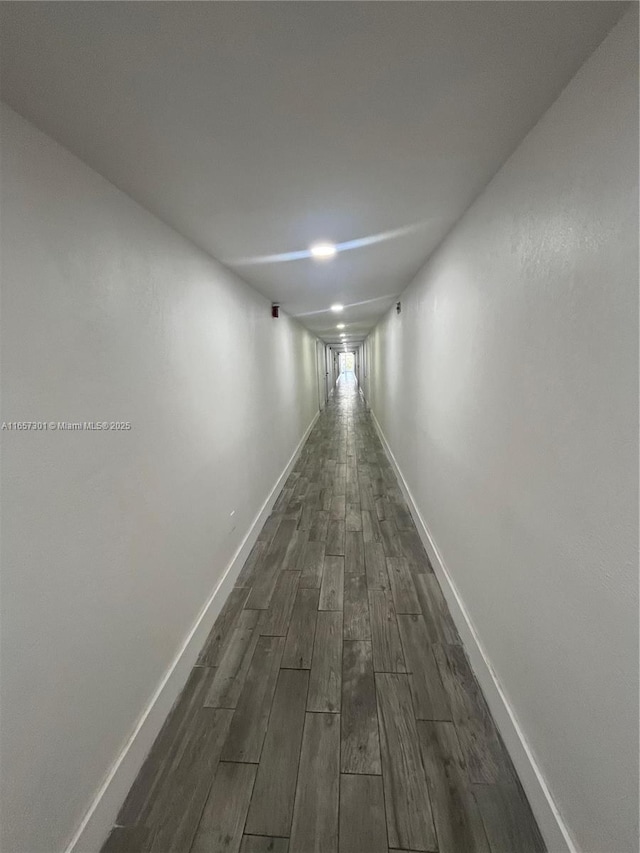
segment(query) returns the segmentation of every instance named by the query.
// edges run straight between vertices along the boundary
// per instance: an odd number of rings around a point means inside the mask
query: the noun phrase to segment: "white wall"
[[[638,214],[637,10],[627,13],[497,175],[402,296],[402,314],[391,311],[367,339],[367,396],[481,645],[554,798],[578,849],[591,853],[630,853],[638,848]]]
[[[7,853],[52,853],[63,849],[169,667],[318,410],[315,339],[288,316],[271,319],[270,303],[10,110],[2,108],[3,421],[131,421],[131,432],[3,432],[2,715],[3,850]]]

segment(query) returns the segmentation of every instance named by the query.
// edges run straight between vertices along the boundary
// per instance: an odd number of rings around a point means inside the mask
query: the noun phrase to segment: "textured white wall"
[[[52,853],[63,848],[318,408],[315,338],[286,316],[272,321],[269,302],[198,250],[12,111],[2,108],[3,420],[132,421],[131,432],[3,433],[2,714],[3,849],[8,853]]]
[[[367,340],[368,397],[374,411],[560,809],[581,850],[591,853],[632,853],[638,850],[638,251],[637,9],[620,22],[492,181],[402,297],[402,314],[391,311]]]

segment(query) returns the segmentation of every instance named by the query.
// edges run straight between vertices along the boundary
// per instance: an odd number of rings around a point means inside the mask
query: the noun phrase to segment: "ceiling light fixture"
[[[344,323],[340,323],[338,324],[337,324],[336,328],[341,329],[345,328],[345,324]]]
[[[327,260],[333,258],[337,252],[336,246],[333,243],[321,242],[312,245],[309,250],[312,257],[321,260]]]
[[[337,303],[330,306],[332,311],[337,313],[342,312],[344,307],[342,304]]]

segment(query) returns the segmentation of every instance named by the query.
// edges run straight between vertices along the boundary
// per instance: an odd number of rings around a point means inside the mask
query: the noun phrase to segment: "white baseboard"
[[[65,853],[99,853],[117,817],[118,812],[175,701],[182,690],[202,648],[257,538],[319,415],[318,411],[306,431],[252,524],[248,532],[204,606],[174,659],[143,712],[135,728],[95,796],[76,832],[66,848]]]
[[[442,556],[428,527],[418,509],[402,472],[374,413],[370,410],[376,428],[387,456],[395,472],[440,585],[468,657],[501,735],[508,750],[543,836],[549,853],[579,853],[579,849],[572,837],[557,807],[528,742],[478,636],[468,612]]]

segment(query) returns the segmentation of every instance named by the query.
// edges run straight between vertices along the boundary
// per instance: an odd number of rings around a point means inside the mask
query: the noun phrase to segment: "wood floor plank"
[[[546,853],[546,848],[530,808],[519,786],[515,784],[494,784],[490,785],[474,785],[474,793],[480,810],[492,853]]]
[[[293,471],[290,474],[285,483],[284,488],[286,489],[290,489],[292,494],[294,488],[297,481],[300,476],[300,470],[294,467]]]
[[[334,495],[331,502],[330,517],[330,521],[339,520],[344,520],[346,517],[346,499],[345,495]]]
[[[324,510],[318,510],[316,514],[315,518],[309,530],[309,534],[308,538],[310,542],[325,542],[327,538],[330,518],[329,512]]]
[[[192,671],[185,687],[166,720],[122,806],[117,819],[118,825],[127,826],[145,823],[157,795],[167,777],[172,771],[191,736],[192,723],[200,708],[215,676],[215,668],[195,667]]]
[[[190,853],[210,853],[214,851],[221,853],[238,853],[242,841],[243,829],[254,783],[257,767],[251,764],[231,763],[219,762],[213,782]]]
[[[362,513],[362,526],[363,538],[365,542],[382,542],[382,535],[379,527],[379,523],[375,511],[363,510]]]
[[[445,691],[449,699],[453,719],[467,767],[468,776],[472,782],[481,783],[510,782],[513,778],[513,772],[508,758],[500,740],[483,695],[467,661],[461,646],[436,644],[432,646]]]
[[[241,571],[235,584],[235,587],[250,587],[252,582],[253,577],[266,553],[269,545],[266,542],[258,540],[254,545]]]
[[[278,574],[281,568],[293,535],[297,528],[296,520],[285,519],[279,524],[276,533],[262,562],[262,567],[256,578],[245,604],[248,609],[267,609],[271,600]]]
[[[200,708],[191,724],[190,737],[171,772],[166,778],[163,785],[155,794],[153,805],[146,820],[151,836],[150,853],[181,853],[191,847],[219,760],[222,745],[229,729],[233,710]]]
[[[369,605],[366,581],[364,575],[351,575],[345,575],[344,582],[344,615],[343,634],[345,640],[371,640],[371,635],[369,612]]]
[[[384,487],[380,466],[379,456],[381,449],[377,436],[373,440],[370,446],[369,464],[371,481],[374,488],[374,495],[379,495],[384,493]],[[377,488],[380,484],[381,488]]]
[[[301,572],[283,571],[279,573],[269,607],[262,615],[258,628],[260,634],[264,636],[286,636],[289,626]]]
[[[309,588],[320,589],[321,585],[325,555],[325,542],[308,541],[305,547],[301,563],[301,573],[299,586],[303,588]]]
[[[222,760],[256,763],[259,761],[276,684],[285,641],[285,637],[260,637],[239,699],[222,753]]]
[[[340,779],[340,824],[339,853],[387,853],[387,837],[382,780],[380,776],[362,775],[342,775]]]
[[[197,660],[198,664],[204,666],[217,666],[225,652],[226,644],[230,641],[237,618],[242,610],[251,590],[241,587],[235,587],[230,593],[223,606],[215,622],[212,630]]]
[[[303,507],[303,502],[301,498],[293,496],[284,512],[279,514],[281,521],[288,520],[293,520],[296,524],[296,529],[298,527]]]
[[[392,493],[394,489],[400,491],[392,468],[388,460],[385,455],[383,450],[379,456],[379,465],[382,477],[385,484],[387,493]]]
[[[275,838],[271,837],[244,835],[240,853],[288,853],[289,849],[289,840],[286,838]]]
[[[344,556],[345,550],[345,522],[342,518],[341,520],[333,520],[329,522],[325,547],[325,555],[337,555]]]
[[[368,589],[371,590],[379,589],[384,590],[389,589],[389,580],[386,565],[386,559],[382,543],[374,542],[364,542],[365,565]]]
[[[368,591],[369,599],[372,639],[374,670],[378,672],[406,672],[403,652],[399,634],[393,601],[390,591],[374,589]]]
[[[460,639],[452,619],[437,579],[433,573],[421,575],[414,575],[414,583],[431,642],[452,645],[460,644]]]
[[[330,487],[325,487],[321,489],[319,500],[319,510],[330,512],[333,495],[332,491]]]
[[[304,501],[298,529],[300,533],[306,533],[305,540],[308,539],[309,531],[312,527],[315,519],[319,501],[319,489],[313,487]]]
[[[341,769],[343,773],[381,774],[381,768],[377,710],[371,647],[371,643],[359,641],[344,642],[343,661],[341,752]]]
[[[405,557],[387,557],[386,564],[391,589],[397,614],[421,614],[422,610],[419,602],[408,562]]]
[[[290,842],[290,850],[304,853],[338,853],[339,772],[340,750],[340,718],[337,714],[307,713],[304,730]]]
[[[115,826],[111,831],[102,849],[101,853],[142,853],[147,847],[150,832],[146,826]]]
[[[402,553],[409,562],[413,572],[420,574],[431,574],[433,570],[425,549],[415,528],[399,532],[398,537]]]
[[[341,699],[342,657],[342,613],[337,611],[318,611],[317,624],[310,678],[307,711],[340,713]]]
[[[324,569],[319,601],[319,610],[343,610],[344,573],[344,565],[345,561],[344,557],[338,556],[325,556]]]
[[[307,477],[302,474],[298,479],[296,484],[294,488],[293,496],[296,498],[304,498],[307,493],[309,485],[309,481]]]
[[[309,676],[308,671],[281,669],[279,676],[259,767],[245,829],[249,834],[287,837],[290,833],[306,705]]]
[[[402,556],[402,553],[398,537],[398,533],[393,520],[387,518],[379,522],[379,527],[381,532],[384,549],[386,556]]]
[[[308,530],[299,528],[293,531],[290,542],[280,568],[281,571],[295,571],[299,570],[304,550],[308,540]]]
[[[233,634],[224,654],[205,698],[204,705],[208,707],[219,708],[235,708],[245,681],[257,642],[259,634],[256,628],[261,611],[254,611],[244,610],[239,614]]]
[[[360,504],[358,503],[347,503],[346,520],[346,530],[353,532],[362,532],[362,518]]]
[[[280,513],[276,513],[269,516],[258,535],[258,541],[265,542],[269,546],[277,532],[277,531],[282,520]],[[294,492],[292,487],[291,494]]]
[[[417,720],[452,720],[452,714],[449,701],[443,686],[439,670],[432,651],[423,617],[415,615],[399,615],[397,619],[407,670],[410,674],[410,684],[415,715]]]
[[[415,526],[411,515],[407,505],[403,498],[401,497],[393,501],[393,509],[395,525],[398,531],[409,531],[413,530]]]
[[[361,502],[361,511],[375,514],[375,499],[374,497],[370,479],[361,477],[359,487]],[[364,526],[364,515],[363,517],[363,528]]]
[[[345,541],[345,574],[365,574],[363,533],[355,531],[347,531]]]
[[[417,731],[413,713],[407,675],[377,673],[375,677],[379,715],[381,751],[389,847],[421,851],[438,851],[425,774],[423,768]]]
[[[332,479],[332,486],[334,495],[340,495],[345,496],[346,501],[346,477],[337,475]]]
[[[346,489],[346,497],[347,505],[360,505],[360,495],[359,486],[356,476],[351,480],[347,480]]]
[[[310,669],[314,644],[319,597],[319,590],[309,588],[299,588],[296,597],[286,640],[281,667],[296,669]]]
[[[346,463],[337,462],[333,482],[334,495],[346,495]]]
[[[284,487],[280,493],[273,507],[272,513],[281,513],[285,511],[288,504],[293,496],[293,487]]]
[[[417,727],[440,853],[457,853],[461,851],[468,853],[490,853],[486,835],[478,806],[466,778],[466,768],[453,724],[448,722],[418,722]],[[513,847],[512,853],[521,848]]]

